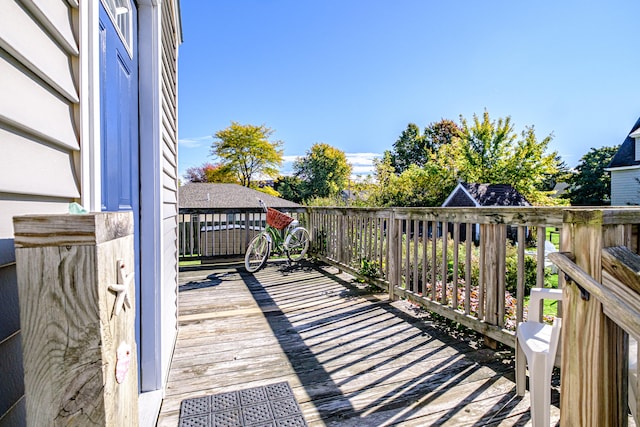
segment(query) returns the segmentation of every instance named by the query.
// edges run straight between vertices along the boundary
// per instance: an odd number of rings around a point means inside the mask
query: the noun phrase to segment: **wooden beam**
[[[620,352],[624,349],[624,331],[603,313],[602,304],[597,298],[593,297],[586,300],[581,297],[581,291],[575,283],[569,281],[563,289],[563,320],[561,350],[561,426],[622,426],[626,417],[626,400],[621,401],[626,392],[622,387],[620,379],[626,362]],[[574,254],[576,265],[597,283],[602,282],[601,252],[604,244],[618,240],[617,229],[608,229],[603,223],[603,214],[601,210],[566,210],[564,216],[563,230],[570,233],[568,250]]]

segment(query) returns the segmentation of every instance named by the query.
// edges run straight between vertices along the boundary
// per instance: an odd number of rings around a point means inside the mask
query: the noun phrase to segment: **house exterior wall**
[[[633,168],[613,169],[611,171],[611,205],[614,206],[640,205],[640,182],[636,180],[640,178],[640,167]]]
[[[19,2],[10,0],[0,2],[0,118],[0,296],[0,415],[0,425],[22,426],[25,421],[24,389],[20,327],[12,217],[16,215],[40,213],[59,213],[68,211],[68,204],[79,197],[79,106],[78,83],[79,51],[77,30],[79,21],[78,5],[74,2],[35,0]]]
[[[13,217],[21,214],[66,213],[70,202],[82,202],[90,210],[100,210],[100,201],[99,98],[97,25],[99,0],[95,2],[36,0],[2,0],[0,7],[0,296],[0,427],[25,425],[25,413],[22,356],[14,242]],[[159,76],[156,87],[148,89],[148,99],[157,112],[152,119],[153,136],[148,140],[157,154],[153,159],[153,180],[140,179],[146,193],[151,189],[159,195],[143,214],[157,217],[151,228],[159,238],[159,250],[148,256],[156,262],[146,283],[152,288],[148,291],[160,295],[158,321],[151,330],[161,336],[161,371],[167,375],[177,330],[177,76],[177,48],[180,41],[178,0],[167,1],[137,0],[138,6],[162,9],[155,24],[158,45],[149,62]],[[141,230],[141,239],[149,239],[149,233]],[[160,393],[164,383],[159,383],[157,387]],[[146,74],[140,81],[148,81]]]
[[[177,110],[178,106],[177,89],[177,51],[180,40],[178,23],[179,15],[176,2],[164,1],[162,5],[161,61],[162,91],[162,130],[161,134],[162,152],[162,223],[163,259],[162,266],[163,270],[162,309],[162,378],[167,378],[177,332],[177,308],[178,258],[177,244],[178,238],[178,167],[177,163],[178,145]]]

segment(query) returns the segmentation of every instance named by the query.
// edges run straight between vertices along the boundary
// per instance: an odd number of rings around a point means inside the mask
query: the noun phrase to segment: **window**
[[[102,0],[104,6],[117,30],[120,37],[130,56],[132,56],[133,30],[133,17],[131,0]]]

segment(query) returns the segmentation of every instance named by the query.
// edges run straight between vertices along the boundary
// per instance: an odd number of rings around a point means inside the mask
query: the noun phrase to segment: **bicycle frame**
[[[288,225],[285,229],[281,230],[274,227],[267,225],[263,233],[265,233],[268,241],[271,246],[271,250],[281,253],[284,253],[284,243],[286,238],[292,227]]]
[[[260,269],[268,259],[272,252],[287,256],[288,263],[300,261],[307,251],[309,247],[310,238],[308,230],[300,226],[298,220],[294,220],[282,230],[274,227],[267,222],[265,229],[252,239],[245,255],[245,267],[248,272],[252,273]],[[259,199],[261,205],[267,212],[267,208],[263,201]]]

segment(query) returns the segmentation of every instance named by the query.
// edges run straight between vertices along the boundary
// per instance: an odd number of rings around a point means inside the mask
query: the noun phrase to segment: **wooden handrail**
[[[549,259],[559,267],[570,279],[602,303],[604,312],[627,332],[635,336],[640,336],[640,293],[634,291],[629,288],[629,284],[635,282],[634,285],[640,285],[639,269],[633,269],[640,267],[640,257],[625,247],[612,247],[602,249],[603,283],[598,282],[571,260],[567,253],[554,253],[549,255]],[[627,261],[632,260],[631,264]]]

